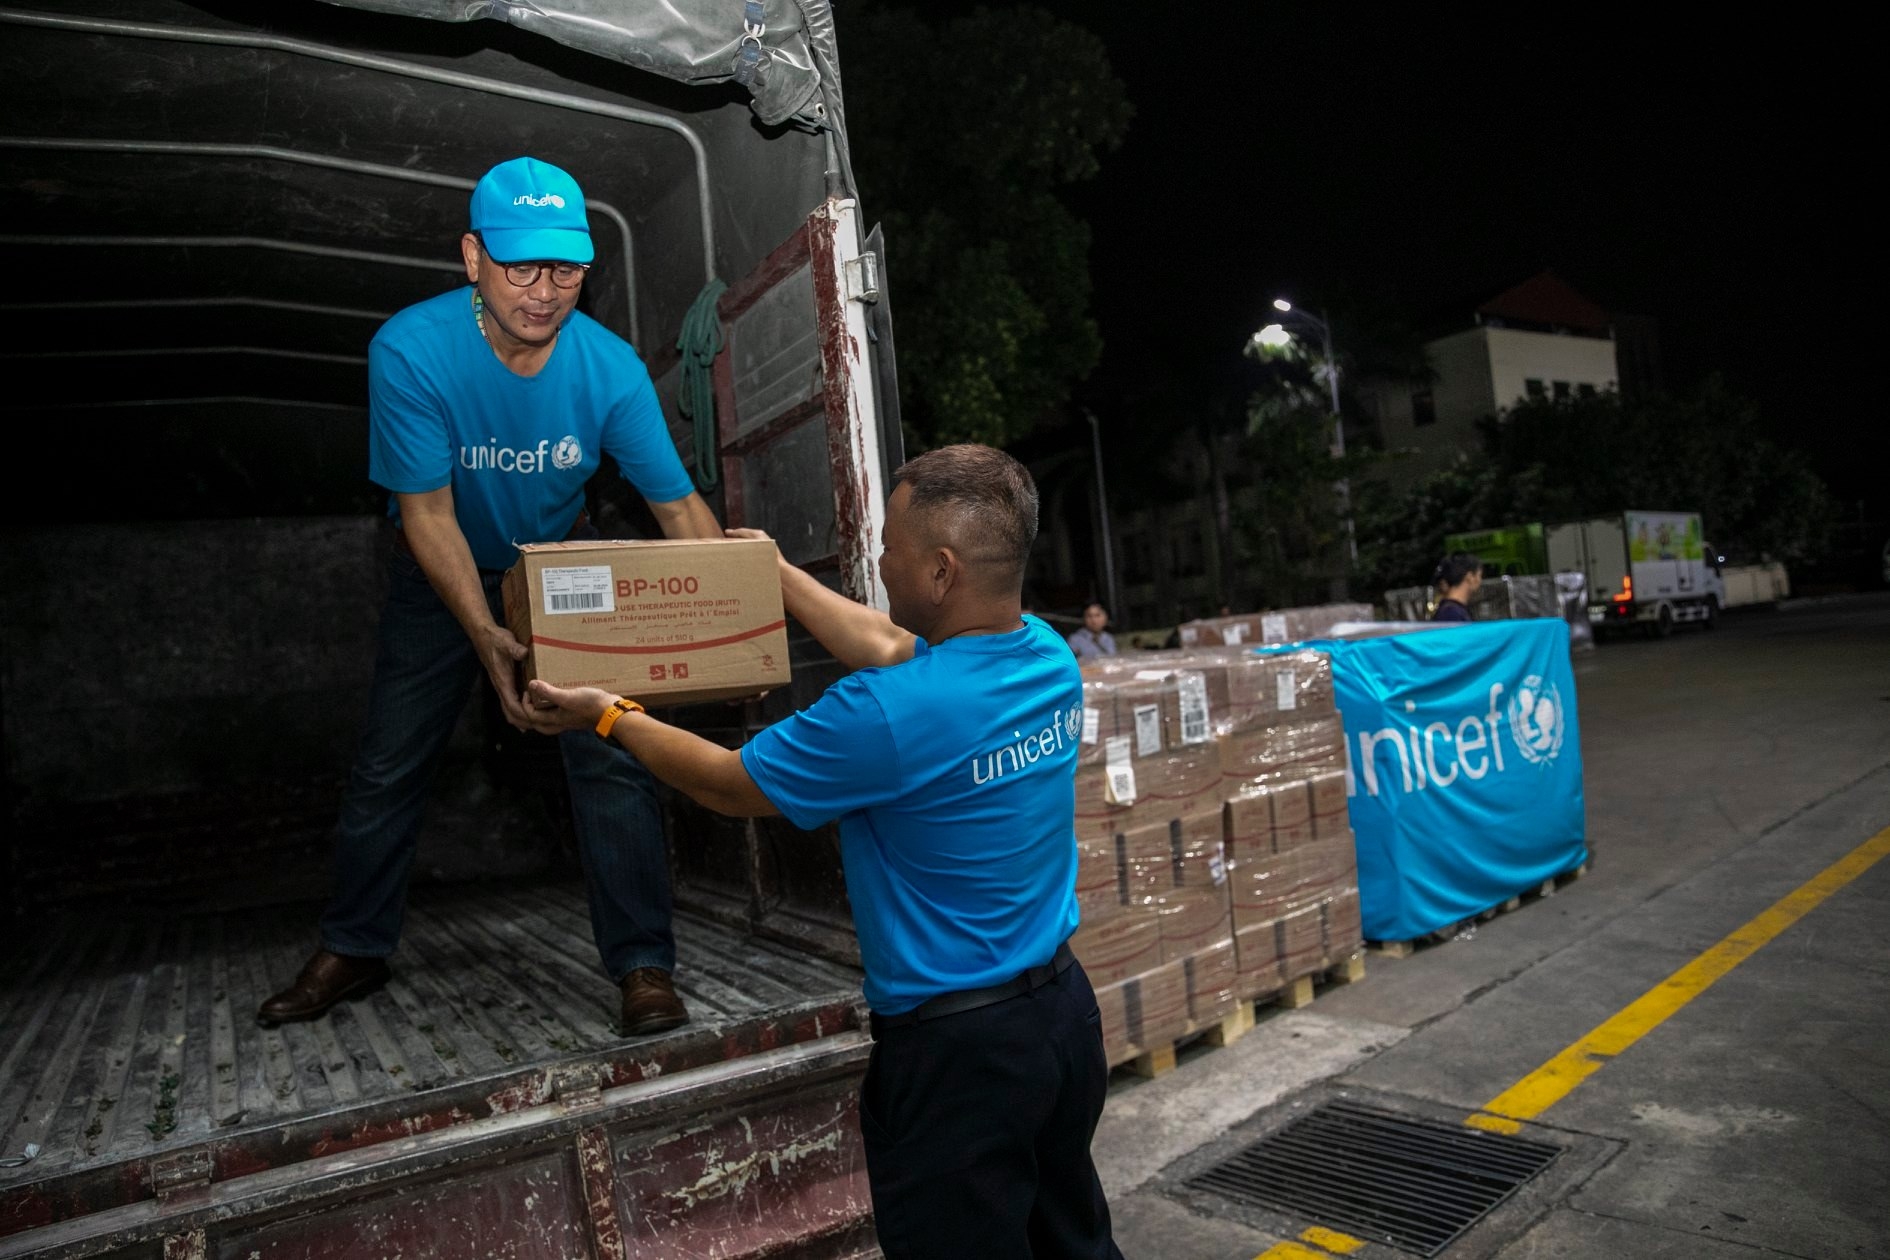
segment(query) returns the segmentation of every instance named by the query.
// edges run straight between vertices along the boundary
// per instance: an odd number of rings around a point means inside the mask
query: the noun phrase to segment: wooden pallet
[[[1224,1047],[1235,1043],[1257,1025],[1256,1007],[1270,1005],[1290,1010],[1308,1006],[1322,988],[1353,983],[1365,978],[1365,959],[1361,953],[1326,965],[1317,971],[1296,978],[1275,992],[1239,1002],[1233,1012],[1218,1021],[1191,1030],[1169,1044],[1155,1047],[1118,1065],[1139,1077],[1156,1078],[1175,1069],[1179,1050],[1199,1042],[1214,1047]]]
[[[1367,949],[1372,953],[1391,958],[1405,958],[1420,949],[1450,941],[1465,927],[1492,920],[1502,914],[1515,912],[1526,905],[1555,895],[1559,889],[1586,875],[1590,865],[1585,862],[1578,867],[1545,880],[1541,884],[1459,922],[1417,938],[1406,940],[1367,942]]]

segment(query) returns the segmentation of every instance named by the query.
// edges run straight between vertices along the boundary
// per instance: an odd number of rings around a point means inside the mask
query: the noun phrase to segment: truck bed
[[[384,989],[315,1021],[263,1030],[253,1018],[259,1000],[291,978],[312,946],[316,906],[273,907],[182,915],[69,912],[27,923],[0,963],[0,1161],[38,1147],[35,1158],[0,1169],[0,1255],[13,1254],[6,1236],[146,1200],[195,1160],[203,1181],[245,1176],[547,1104],[572,1093],[613,1094],[640,1082],[811,1043],[862,1026],[859,972],[681,913],[676,918],[678,989],[694,1016],[690,1025],[661,1036],[627,1040],[616,1034],[616,993],[595,957],[582,888],[570,881],[499,885],[448,885],[415,889],[392,980]]]

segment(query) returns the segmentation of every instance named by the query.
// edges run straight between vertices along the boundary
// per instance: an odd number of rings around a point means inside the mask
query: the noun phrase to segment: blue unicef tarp
[[[1364,936],[1370,940],[1410,940],[1447,927],[1586,862],[1582,764],[1567,624],[1557,618],[1472,623],[1369,638],[1324,640],[1294,645],[1329,651],[1346,736],[1350,816],[1356,838]]]

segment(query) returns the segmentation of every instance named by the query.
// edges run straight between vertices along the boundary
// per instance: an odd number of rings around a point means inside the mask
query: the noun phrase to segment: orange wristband
[[[609,739],[615,724],[621,717],[630,712],[645,712],[644,706],[633,700],[617,696],[601,716],[595,728],[596,733],[600,738]]]

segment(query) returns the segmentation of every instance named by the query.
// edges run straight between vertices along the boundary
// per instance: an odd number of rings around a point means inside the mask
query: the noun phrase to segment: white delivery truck
[[[1546,543],[1552,572],[1579,572],[1585,576],[1589,623],[1604,633],[1632,626],[1664,637],[1676,624],[1691,622],[1711,628],[1726,603],[1726,590],[1704,537],[1699,513],[1668,511],[1626,511],[1619,514],[1549,527]]]

